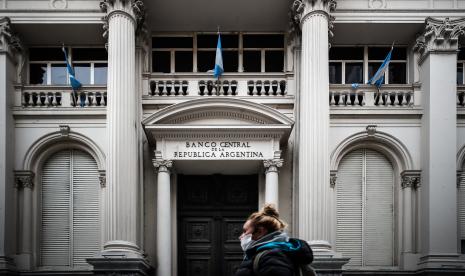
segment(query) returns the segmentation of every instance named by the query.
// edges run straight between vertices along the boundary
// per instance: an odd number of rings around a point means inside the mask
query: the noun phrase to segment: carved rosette
[[[106,15],[102,17],[103,25],[103,37],[108,39],[109,24],[109,20],[113,12],[114,13],[125,13],[129,17],[135,20],[136,26],[136,35],[143,34],[147,35],[148,34],[145,22],[146,14],[145,8],[143,0],[105,0],[100,3],[100,8]]]
[[[27,188],[32,189],[34,185],[33,182],[34,173],[31,171],[15,171],[15,187],[18,189],[22,189]]]
[[[401,175],[402,179],[401,184],[402,189],[408,188],[415,189],[416,189],[421,186],[421,172],[419,171],[404,171]]]
[[[272,172],[278,172],[278,168],[282,167],[283,163],[283,159],[270,159],[268,160],[264,160],[263,162],[265,169],[265,173]]]
[[[11,55],[15,54],[20,53],[23,51],[23,47],[20,40],[18,36],[13,33],[11,27],[11,22],[9,18],[7,17],[1,17],[0,20],[0,52],[6,52],[11,54]]]
[[[289,27],[290,37],[292,38],[301,35],[301,27],[305,20],[312,16],[317,15],[321,15],[327,17],[328,21],[328,33],[329,37],[333,37],[334,35],[332,31],[334,26],[335,17],[331,15],[331,12],[335,11],[337,6],[336,0],[294,0],[291,6],[289,14],[290,20]]]
[[[459,37],[465,34],[465,18],[451,20],[448,18],[441,20],[428,17],[425,22],[426,22],[425,30],[417,39],[414,50],[420,53],[420,57],[419,62],[421,63],[428,54],[432,52],[454,52],[458,50],[458,41]]]

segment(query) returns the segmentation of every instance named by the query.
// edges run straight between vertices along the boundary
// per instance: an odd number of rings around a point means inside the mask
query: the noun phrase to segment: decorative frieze
[[[424,32],[417,38],[414,50],[420,53],[419,63],[421,64],[427,55],[432,52],[456,52],[458,49],[458,37],[465,34],[465,18],[451,20],[448,18],[441,20],[429,17],[425,20],[426,24]]]
[[[402,177],[401,186],[403,189],[406,188],[417,189],[421,184],[421,171],[415,170],[409,170],[401,173],[401,179]]]
[[[35,172],[29,171],[24,171],[20,170],[22,171],[15,171],[15,187],[18,189],[22,189],[27,188],[32,189],[34,185],[33,183],[34,173]]]

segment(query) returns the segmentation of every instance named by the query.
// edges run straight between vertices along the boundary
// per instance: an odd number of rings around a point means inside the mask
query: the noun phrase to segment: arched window
[[[461,249],[461,254],[465,254],[465,164],[462,170],[462,174],[459,179],[458,188],[458,201],[457,199],[458,205],[457,207],[458,215],[459,237]]]
[[[394,266],[394,219],[393,210],[394,198],[393,194],[394,184],[394,172],[392,164],[383,155],[376,151],[368,149],[358,149],[347,154],[341,161],[338,171],[338,177],[336,186],[337,214],[337,222],[336,243],[337,251],[350,258],[348,266]]]
[[[79,268],[87,265],[86,260],[100,250],[100,189],[97,165],[94,159],[88,154],[82,151],[73,149],[60,151],[54,154],[44,163],[41,174],[41,200],[40,217],[41,221],[40,242],[40,265],[44,267]]]

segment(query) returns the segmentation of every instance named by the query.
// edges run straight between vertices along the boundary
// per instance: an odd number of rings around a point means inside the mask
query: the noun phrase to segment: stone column
[[[302,32],[302,41],[301,72],[299,101],[300,119],[298,153],[299,157],[298,174],[299,183],[298,188],[298,233],[299,237],[309,241],[316,254],[322,254],[331,252],[330,237],[330,188],[329,183],[330,179],[329,124],[329,65],[328,61],[329,51],[328,31],[331,24],[330,12],[336,8],[336,0],[294,0],[293,7],[300,24]]]
[[[17,260],[17,265],[19,269],[23,270],[27,270],[31,269],[32,265],[32,258],[33,254],[32,247],[32,232],[33,226],[32,222],[33,218],[32,213],[33,209],[32,202],[32,197],[33,181],[34,173],[31,171],[15,171],[15,177],[16,187],[21,195],[22,200],[20,208],[19,208],[21,212],[20,217],[21,218],[20,225],[19,234],[20,232],[19,241],[19,250]]]
[[[13,105],[14,85],[16,74],[16,69],[17,59],[21,52],[22,48],[18,38],[12,33],[10,19],[6,17],[0,17],[0,271],[10,271],[14,270],[14,264],[10,257],[15,253],[16,227],[14,212],[14,177],[13,172],[14,148],[14,120],[11,108]]]
[[[419,266],[426,271],[430,269],[442,268],[463,267],[463,262],[458,261],[457,230],[457,206],[456,171],[457,119],[456,96],[456,68],[458,44],[458,37],[465,32],[465,19],[451,20],[439,20],[427,17],[424,33],[417,43],[415,48],[420,52],[420,76],[424,114],[422,118],[422,167],[421,220],[421,255]]]
[[[88,261],[94,265],[94,270],[103,273],[118,271],[118,265],[124,265],[127,270],[118,274],[142,274],[147,266],[140,249],[140,233],[139,224],[141,217],[139,205],[140,201],[138,159],[138,139],[137,127],[140,123],[137,108],[139,94],[136,90],[135,46],[136,30],[143,22],[145,14],[143,0],[106,0],[100,3],[101,10],[106,13],[104,20],[104,36],[108,36],[108,74],[107,89],[108,93],[107,120],[108,145],[106,159],[106,176],[104,230],[104,250],[101,254],[105,259],[111,256],[113,264],[102,261],[102,257]]]
[[[402,224],[403,222],[402,237],[402,247],[403,269],[414,269],[417,262],[417,257],[412,255],[415,251],[413,246],[414,242],[414,218],[413,195],[412,197],[413,191],[420,181],[420,171],[404,171],[401,175],[402,179],[401,186],[402,189],[403,207]]]
[[[278,168],[282,167],[283,163],[283,159],[271,159],[269,160],[264,160],[265,173],[266,177],[265,190],[265,203],[269,203],[274,204],[279,209],[279,177]]]
[[[154,167],[158,170],[157,179],[157,186],[158,184],[157,195],[157,255],[158,263],[157,261],[156,275],[163,275],[169,276],[173,274],[171,272],[172,268],[172,248],[171,209],[171,196],[170,173],[169,169],[172,167],[172,161],[161,159],[161,155],[156,152],[153,161]]]

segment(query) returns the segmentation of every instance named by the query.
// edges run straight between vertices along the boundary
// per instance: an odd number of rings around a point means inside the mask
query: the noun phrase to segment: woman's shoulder
[[[277,248],[275,249],[265,250],[262,254],[257,262],[257,271],[259,275],[273,275],[292,276],[294,269],[294,265],[291,259],[286,255],[288,254]]]

